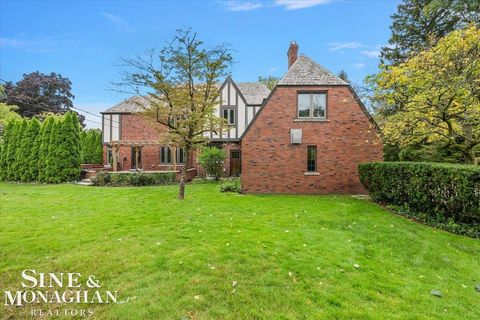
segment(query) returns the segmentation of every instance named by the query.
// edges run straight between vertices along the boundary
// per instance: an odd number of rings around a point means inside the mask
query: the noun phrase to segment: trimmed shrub
[[[437,227],[441,227],[450,231],[480,237],[480,167],[475,166],[418,162],[385,162],[383,163],[368,163],[359,165],[360,181],[369,192],[373,200],[384,204],[391,205],[398,209],[399,213]]]
[[[113,173],[105,171],[99,171],[96,175],[92,180],[93,184],[99,186],[112,186],[116,187],[121,186],[138,186],[161,185],[170,185],[176,183],[176,174],[172,172],[167,172],[163,173],[159,172],[151,173],[140,172],[130,173]]]
[[[226,178],[228,179],[223,179],[220,185],[220,191],[223,192],[236,192],[241,193],[241,183],[240,178]]]
[[[199,162],[203,167],[208,175],[215,178],[217,181],[221,175],[221,171],[223,167],[223,162],[225,159],[225,152],[221,149],[213,147],[205,147],[199,156]]]
[[[42,127],[42,131],[41,137],[39,142],[40,144],[38,154],[38,158],[37,165],[38,175],[37,180],[41,182],[47,182],[47,162],[49,154],[50,145],[50,141],[53,128],[55,125],[55,119],[52,117],[48,117],[44,122]]]
[[[21,169],[19,160],[18,156],[18,152],[20,149],[22,140],[25,132],[28,125],[27,120],[23,119],[22,121],[16,123],[16,128],[14,138],[13,136],[10,145],[9,143],[8,156],[7,154],[8,160],[8,179],[11,181],[20,181],[20,169]]]

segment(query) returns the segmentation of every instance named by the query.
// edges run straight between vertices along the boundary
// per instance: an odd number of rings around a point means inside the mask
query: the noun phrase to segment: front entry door
[[[141,148],[139,147],[131,147],[131,169],[138,169],[142,168],[141,161]]]
[[[231,150],[230,153],[230,175],[236,177],[240,175],[241,171],[241,151],[239,150]]]

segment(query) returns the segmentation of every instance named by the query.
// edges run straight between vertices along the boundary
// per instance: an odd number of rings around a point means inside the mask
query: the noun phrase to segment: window
[[[304,118],[321,119],[326,117],[326,93],[298,93],[298,118]]]
[[[177,164],[181,164],[185,163],[186,156],[186,152],[185,151],[183,148],[177,148],[176,151],[176,158]]]
[[[231,153],[231,158],[234,159],[240,159],[240,151],[238,150],[232,150]]]
[[[107,149],[107,164],[108,162],[111,166],[113,161],[112,147],[108,146]]]
[[[223,117],[226,121],[228,125],[234,125],[235,123],[235,109],[223,109]]]
[[[162,146],[160,149],[160,163],[165,164],[171,164],[172,160],[171,157],[171,151],[170,147],[166,146]]]
[[[308,146],[307,149],[307,172],[316,172],[316,166],[317,154],[317,150],[316,146]]]

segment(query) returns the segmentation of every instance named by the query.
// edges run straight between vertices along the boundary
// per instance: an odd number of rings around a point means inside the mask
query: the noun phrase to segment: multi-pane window
[[[186,155],[186,153],[184,149],[182,148],[177,148],[176,153],[176,160],[178,164],[181,164],[185,163]]]
[[[172,162],[171,155],[171,151],[170,147],[166,146],[162,146],[160,149],[160,162],[163,164],[171,164]]]
[[[317,168],[316,166],[317,154],[317,150],[316,146],[308,146],[307,149],[307,172],[316,172]]]
[[[172,164],[172,151],[170,147],[166,146],[162,146],[160,149],[160,163],[163,164]],[[177,164],[181,164],[185,163],[186,157],[186,153],[184,149],[182,148],[177,148],[176,151],[176,162]]]
[[[320,119],[326,117],[326,93],[298,93],[298,118],[305,118]]]
[[[226,121],[228,125],[234,125],[235,123],[235,109],[223,109],[223,117]]]

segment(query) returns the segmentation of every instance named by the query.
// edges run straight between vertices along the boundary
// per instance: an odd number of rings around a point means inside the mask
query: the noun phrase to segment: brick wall
[[[279,86],[265,105],[242,141],[242,190],[247,193],[360,193],[364,192],[358,177],[357,165],[362,162],[383,160],[383,149],[381,140],[373,125],[369,120],[346,86],[326,87],[285,87]],[[297,106],[297,90],[327,90],[327,122],[295,122]],[[307,164],[307,148],[310,144],[317,146],[317,175],[305,175]],[[290,128],[302,129],[303,133],[302,144],[293,146],[290,142]]]
[[[168,145],[169,139],[169,135],[167,127],[157,123],[156,121],[150,120],[140,115],[128,114],[121,114],[121,123],[120,140],[156,140]],[[151,171],[168,170],[173,170],[173,165],[168,165],[160,164],[160,145],[151,145],[147,146],[143,146],[141,154],[141,163],[142,169]],[[132,161],[131,146],[123,146],[119,148],[119,164],[118,171],[129,170],[132,168]],[[190,161],[190,167],[196,163],[196,153],[194,151]],[[103,157],[104,164],[107,164],[107,148],[105,145]],[[182,165],[177,165],[177,170],[181,170]]]

